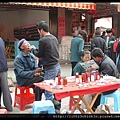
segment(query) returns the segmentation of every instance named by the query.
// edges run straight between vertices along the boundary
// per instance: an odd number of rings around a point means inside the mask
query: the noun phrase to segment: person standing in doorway
[[[6,56],[5,53],[5,44],[2,38],[0,36],[0,99],[1,97],[1,93],[3,93],[3,103],[8,112],[12,112],[13,111],[12,104],[12,100],[11,95],[9,90],[7,76],[8,76],[7,73],[8,69]]]
[[[44,70],[44,79],[47,80],[55,80],[56,77],[61,74],[61,67],[59,61],[59,52],[58,50],[59,46],[57,38],[49,32],[49,26],[47,22],[43,21],[37,23],[37,28],[39,33],[41,37],[41,39],[39,41],[39,47],[37,50],[33,45],[33,54],[39,58],[42,58],[42,63]],[[46,100],[50,100],[53,101],[56,111],[56,113],[60,113],[61,104],[61,100],[57,101],[55,97],[51,92],[45,91],[45,96]]]
[[[106,35],[106,31],[103,31],[101,36],[103,39]]]
[[[71,76],[74,76],[73,70],[76,64],[80,61],[81,61],[81,56],[84,46],[84,41],[82,35],[78,34],[83,32],[79,32],[77,29],[76,34],[74,38],[73,37],[71,41],[70,52],[70,60],[72,68],[72,71]]]
[[[97,47],[98,48],[100,48],[103,52],[104,53],[107,55],[108,53],[108,51],[105,41],[101,36],[101,30],[99,29],[95,31],[95,35],[91,42],[91,50],[92,50]]]
[[[106,31],[107,35],[105,36],[104,37],[106,44],[106,45],[108,49],[108,55],[114,62],[115,64],[116,62],[116,55],[113,50],[113,45],[115,41],[115,36],[113,36],[112,31],[111,27],[110,29],[109,27]]]
[[[88,35],[86,30],[85,29],[86,27],[85,26],[81,26],[81,30],[82,30],[84,34],[83,33],[83,38],[85,42],[88,42]]]
[[[101,27],[96,27],[96,29],[94,31],[92,38],[96,37],[95,36],[95,32],[98,30],[102,31],[101,30]]]

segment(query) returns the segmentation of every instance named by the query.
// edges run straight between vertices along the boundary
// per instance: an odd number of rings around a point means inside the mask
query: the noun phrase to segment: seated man
[[[104,54],[100,48],[95,48],[91,51],[91,55],[94,60],[99,66],[99,73],[102,73],[104,75],[115,76],[113,77],[119,78],[119,76],[120,76],[116,66],[113,60],[105,54]],[[94,105],[93,104],[93,109],[97,107],[100,103],[100,94],[96,101]],[[112,90],[108,91],[102,93],[104,94],[109,94],[115,91],[116,90],[117,90],[116,88],[115,90]]]
[[[18,86],[34,86],[34,83],[42,82],[44,79],[41,75],[40,77],[40,73],[42,70],[43,69],[39,68],[35,57],[31,52],[30,54],[31,48],[31,47],[29,43],[29,42],[24,39],[21,39],[18,44],[18,49],[19,47],[20,51],[19,55],[17,55],[14,61],[14,72],[16,76],[16,79]],[[44,90],[39,89],[41,88],[35,87],[34,92],[35,90],[35,101],[37,101],[41,100],[42,95],[43,91]]]

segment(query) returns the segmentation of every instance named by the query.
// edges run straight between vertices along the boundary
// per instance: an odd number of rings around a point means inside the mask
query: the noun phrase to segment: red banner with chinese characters
[[[63,38],[61,37],[65,36],[65,26],[66,28],[65,23],[65,18],[58,18],[58,38]]]

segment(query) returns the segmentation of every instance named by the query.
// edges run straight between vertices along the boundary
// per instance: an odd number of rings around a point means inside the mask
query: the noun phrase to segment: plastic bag
[[[12,77],[8,77],[8,86],[10,87],[14,87],[14,83],[12,79]]]
[[[96,108],[95,113],[98,114],[110,114],[114,113],[114,111],[112,107],[110,105],[106,104],[101,104]]]

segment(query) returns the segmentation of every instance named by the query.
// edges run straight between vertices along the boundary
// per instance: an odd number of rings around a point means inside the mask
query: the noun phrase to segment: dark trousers
[[[73,71],[73,70],[75,66],[78,62],[71,62],[72,67],[72,71],[71,76],[74,76]]]
[[[99,95],[98,96],[92,108],[94,111],[94,108],[98,108],[96,107],[100,105],[101,94]],[[107,91],[102,93],[104,95],[110,94],[116,91],[118,89],[114,89],[114,90]]]
[[[7,76],[7,72],[0,72],[0,95],[2,92],[3,96],[3,103],[5,107],[7,110],[8,111],[12,112],[11,111],[13,110],[12,105],[12,98],[9,90]],[[0,97],[1,99],[1,95]]]
[[[1,96],[2,92],[1,89],[1,85],[0,88],[0,107],[1,105]]]
[[[23,86],[34,86],[35,97],[35,101],[40,101],[42,98],[42,93],[44,93],[44,90],[43,90],[38,87],[34,85],[34,83],[38,83],[43,81],[45,79],[41,76],[37,77],[35,77],[31,79],[27,79],[29,80],[22,85]]]

